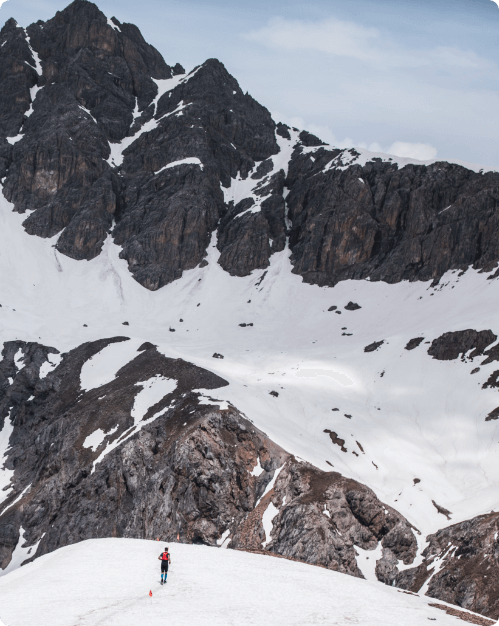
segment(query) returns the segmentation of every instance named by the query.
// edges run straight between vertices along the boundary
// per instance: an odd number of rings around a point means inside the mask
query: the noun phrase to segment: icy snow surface
[[[264,513],[262,517],[262,524],[266,537],[265,541],[262,543],[262,547],[266,547],[271,540],[271,534],[273,526],[273,522],[274,518],[278,515],[279,511],[272,502],[270,502]]]
[[[273,557],[202,546],[169,543],[172,560],[166,585],[161,586],[158,556],[162,545],[154,541],[131,539],[96,539],[75,544],[45,555],[0,579],[0,618],[9,626],[71,626],[78,624],[85,626],[155,626],[166,623],[178,626],[228,626],[233,624],[248,626],[302,626],[308,624],[356,624],[363,626],[419,626],[434,618],[444,626],[457,624],[456,618],[428,605],[433,600],[405,594],[393,588],[324,569]]]
[[[4,468],[4,464],[6,460],[6,453],[9,447],[9,440],[14,428],[9,414],[5,419],[3,427],[0,433],[0,505],[10,494],[10,490],[8,489],[4,491],[4,488],[8,487],[15,471]]]
[[[114,24],[110,18],[107,18],[107,23],[110,27],[119,32],[121,32],[121,29],[115,24]]]
[[[6,138],[8,142],[12,145],[16,143],[22,139],[24,135],[22,134],[18,134],[17,136],[13,137],[8,137]]]
[[[2,515],[4,514],[12,507],[23,498],[26,493],[30,491],[27,490],[30,490],[31,484],[28,485],[28,486],[24,488],[22,492],[3,510],[2,511]]]
[[[101,256],[83,263],[59,254],[53,247],[58,238],[44,239],[27,235],[21,224],[26,217],[12,212],[12,206],[0,194],[0,284],[1,288],[0,341],[22,340],[39,342],[65,352],[87,341],[126,335],[131,340],[109,345],[84,365],[81,375],[82,389],[93,389],[113,380],[121,367],[138,355],[138,347],[147,340],[170,358],[182,358],[215,373],[230,383],[227,387],[202,392],[202,402],[236,407],[283,448],[326,471],[338,471],[371,487],[383,501],[402,513],[424,534],[499,507],[499,422],[484,419],[499,403],[496,390],[480,388],[498,364],[480,365],[480,360],[435,361],[427,354],[428,342],[448,331],[489,328],[499,335],[497,312],[499,281],[470,269],[462,276],[450,271],[435,288],[422,282],[392,284],[366,281],[345,281],[330,289],[305,284],[299,276],[292,274],[288,250],[272,255],[270,267],[243,278],[229,276],[219,265],[215,239],[210,243],[206,267],[186,271],[181,279],[153,293],[134,282],[111,237],[106,240]],[[245,196],[244,181],[234,181],[226,197],[236,200]],[[424,336],[426,341],[410,352],[404,349],[409,339]],[[346,454],[323,430],[330,430],[345,440]],[[365,353],[363,347],[380,340],[386,341],[376,352]],[[450,521],[438,513],[431,500],[452,512]],[[125,438],[107,445],[98,461],[124,442]],[[129,437],[162,414],[141,421]],[[9,485],[9,470],[0,471],[0,484]],[[351,300],[363,308],[350,312],[343,308]],[[293,141],[281,140],[283,149],[289,149]],[[274,159],[274,172],[280,165],[278,154]],[[327,310],[335,304],[342,315]],[[223,354],[225,359],[211,358],[215,352]],[[471,377],[470,372],[479,365],[481,370]],[[241,322],[255,324],[241,329]]]
[[[256,508],[262,499],[273,489],[277,479],[280,473],[284,466],[284,465],[279,468],[275,470],[274,476],[268,484],[264,492],[257,502],[255,506],[255,508]]]
[[[189,157],[184,159],[173,162],[168,164],[156,172],[155,173],[156,175],[167,169],[179,166],[179,165],[188,164],[199,165],[202,171],[203,169],[203,165],[199,158],[195,157]]]
[[[260,463],[260,459],[258,456],[257,460],[257,464],[253,469],[251,472],[251,475],[257,477],[261,475],[261,474],[264,470]]]
[[[108,345],[89,360],[84,363],[80,375],[80,385],[82,390],[87,391],[104,385],[114,380],[119,369],[120,369],[139,354],[137,351],[139,344],[138,340],[132,341],[128,341],[113,343]]]
[[[37,93],[44,87],[40,87],[35,85],[35,86],[31,87],[30,90],[30,98],[31,100],[30,109],[25,113],[26,117],[30,117],[33,112],[33,104],[35,100]],[[20,139],[23,135],[19,135]]]
[[[88,435],[83,443],[83,447],[90,448],[95,452],[107,436],[114,434],[118,428],[117,426],[107,433],[106,433],[101,429],[99,428],[89,435]]]
[[[42,76],[43,72],[40,59],[38,53],[32,48],[30,38],[28,34],[26,29],[23,29],[25,34],[26,40],[33,58],[35,62],[35,66],[34,68],[38,75]]]
[[[143,387],[135,397],[134,404],[131,414],[134,419],[134,425],[137,426],[143,418],[149,409],[167,395],[171,393],[176,389],[177,381],[158,375],[148,380],[135,385]]]
[[[382,546],[380,541],[375,549],[371,551],[362,549],[358,546],[353,546],[356,553],[356,557],[357,565],[361,571],[365,579],[373,582],[377,582],[377,578],[375,572],[376,562],[382,557]]]
[[[218,545],[223,548],[227,548],[227,547],[229,543],[228,539],[230,534],[230,529],[227,529],[222,535],[220,539],[216,541]]]
[[[271,177],[282,169],[287,176],[289,163],[292,153],[297,142],[299,133],[291,129],[290,134],[292,139],[288,140],[277,135],[275,136],[280,149],[279,153],[271,157],[273,164],[273,169],[265,176],[261,179],[257,180],[251,178],[251,176],[257,169],[261,162],[257,162],[244,180],[240,175],[232,180],[230,188],[221,187],[224,194],[224,200],[226,203],[233,202],[234,206],[247,197],[254,200],[253,206],[236,216],[238,218],[247,213],[256,213],[260,211],[262,202],[269,196],[267,195],[260,196],[256,191],[267,183]]]
[[[48,360],[44,362],[40,368],[39,375],[40,380],[46,377],[45,376],[52,371],[58,366],[62,359],[62,354],[48,354]]]

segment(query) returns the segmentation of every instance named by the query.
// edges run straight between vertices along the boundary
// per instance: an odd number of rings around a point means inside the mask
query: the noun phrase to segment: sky
[[[179,62],[188,70],[210,58],[218,58],[237,79],[242,88],[270,110],[275,119],[313,132],[329,143],[341,147],[355,146],[421,159],[457,159],[499,168],[499,0],[296,0],[122,0],[101,0],[96,3],[106,15],[139,26],[145,38],[159,50],[170,65]],[[47,20],[69,3],[64,0],[1,0],[0,24],[13,16],[22,27],[40,19]]]

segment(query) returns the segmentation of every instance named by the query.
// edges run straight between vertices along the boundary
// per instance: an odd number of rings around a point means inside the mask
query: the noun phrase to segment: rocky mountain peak
[[[63,23],[71,26],[71,23],[79,22],[80,24],[83,22],[87,23],[97,21],[107,23],[107,18],[100,10],[96,4],[87,0],[75,0],[61,11],[57,11],[51,22]]]
[[[268,110],[243,91],[221,62],[212,58],[187,74],[178,63],[170,67],[134,26],[107,19],[95,4],[85,0],[76,0],[52,19],[20,29],[12,19],[4,26],[0,51],[0,175],[4,180],[3,193],[19,213],[29,212],[23,226],[32,235],[47,237],[59,236],[56,247],[62,253],[80,261],[98,257],[108,236],[118,245],[134,279],[153,291],[179,278],[184,271],[205,262],[209,242],[215,234],[221,268],[238,277],[269,266],[271,256],[289,244],[294,271],[308,282],[330,286],[349,278],[387,281],[439,279],[447,269],[462,269],[471,264],[490,272],[499,260],[494,209],[499,190],[499,175],[480,175],[459,166],[441,163],[400,167],[392,159],[364,158],[358,150],[335,150],[310,133],[275,124]]]

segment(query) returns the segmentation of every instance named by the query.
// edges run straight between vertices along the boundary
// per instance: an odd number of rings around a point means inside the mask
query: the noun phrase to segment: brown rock
[[[417,568],[406,570],[397,575],[395,582],[396,586],[415,592],[419,590],[426,580],[430,578],[427,595],[481,614],[497,620],[499,616],[499,587],[497,574],[499,570],[499,544],[497,538],[499,534],[499,513],[490,513],[445,528],[427,537],[428,545],[423,554],[426,560]],[[435,566],[435,558],[440,559],[438,570]]]

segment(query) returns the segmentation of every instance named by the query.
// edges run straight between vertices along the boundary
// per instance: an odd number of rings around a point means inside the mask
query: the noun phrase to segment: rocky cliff
[[[18,542],[34,547],[30,559],[83,539],[112,536],[172,540],[252,550],[266,550],[362,578],[355,547],[373,551],[381,543],[383,554],[377,565],[379,580],[391,583],[398,572],[397,562],[412,563],[418,548],[412,526],[392,508],[383,504],[369,488],[336,472],[325,473],[291,456],[250,423],[234,406],[217,404],[216,389],[228,384],[221,378],[192,364],[163,356],[152,344],[141,345],[135,357],[96,388],[86,383],[81,369],[91,367],[108,346],[128,341],[124,336],[84,344],[62,356],[53,348],[17,341],[5,344],[0,365],[0,397],[1,433],[10,433],[10,447],[2,461],[11,479],[0,494],[0,564],[5,569]],[[147,393],[158,384],[160,392]]]
[[[410,568],[398,574],[395,579],[395,586],[414,592],[422,591],[427,595],[478,612],[497,620],[499,616],[499,588],[497,574],[499,567],[499,544],[497,539],[499,532],[499,513],[490,513],[443,529],[427,538],[428,544],[423,552],[424,560],[417,568]]]
[[[499,175],[476,173],[447,163],[402,166],[377,158],[366,161],[357,151],[332,149],[312,135],[275,123],[267,110],[242,90],[218,60],[209,60],[186,75],[181,65],[169,66],[133,25],[108,19],[88,0],[77,0],[46,23],[40,21],[23,30],[11,19],[0,32],[0,164],[5,194],[18,212],[28,213],[24,225],[29,234],[57,238],[56,249],[77,260],[91,259],[100,253],[105,237],[112,236],[135,279],[150,290],[158,289],[203,262],[210,239],[215,235],[221,255],[218,263],[230,274],[241,276],[268,265],[272,254],[283,249],[288,237],[294,270],[308,282],[329,286],[349,278],[387,281],[439,279],[448,269],[466,269],[469,265],[489,271],[496,267],[499,253],[497,246]]]

